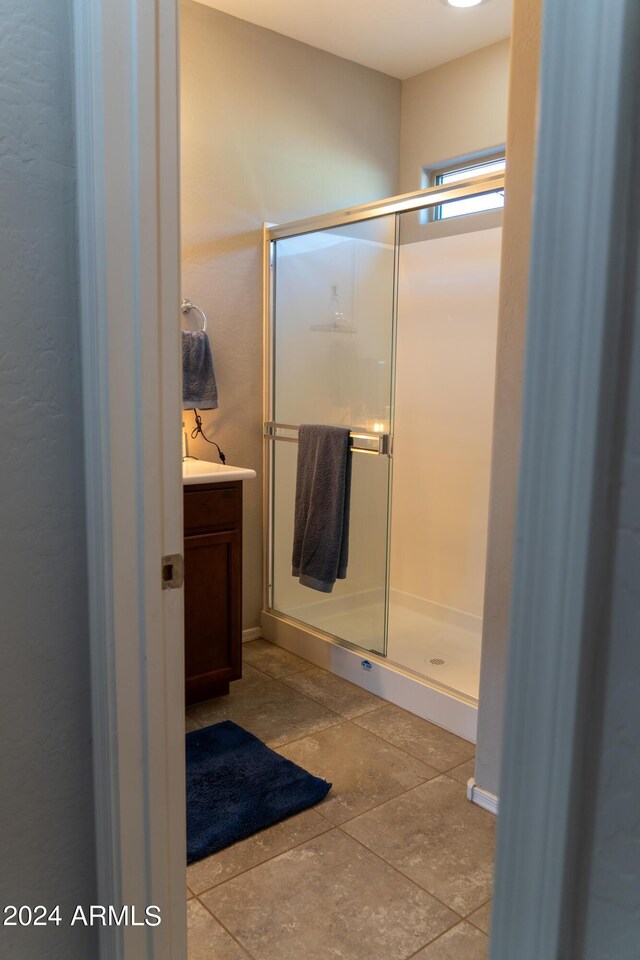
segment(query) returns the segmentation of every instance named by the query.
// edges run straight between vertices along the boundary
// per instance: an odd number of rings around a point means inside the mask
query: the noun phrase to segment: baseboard
[[[262,627],[255,627],[253,628],[249,628],[242,631],[242,642],[245,643],[249,641],[257,639],[262,638]]]
[[[467,783],[467,798],[472,802],[491,813],[497,816],[499,807],[499,800],[498,796],[478,786],[475,782],[475,778],[470,778]]]

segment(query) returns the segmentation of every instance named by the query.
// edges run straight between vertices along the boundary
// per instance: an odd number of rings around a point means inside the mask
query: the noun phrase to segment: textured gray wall
[[[1,598],[0,737],[0,903],[60,905],[64,915],[76,903],[95,901],[89,685],[76,253],[71,0],[0,0],[0,403],[0,592]],[[16,960],[95,958],[94,933],[65,924],[53,929],[0,928],[0,956]]]
[[[595,820],[588,881],[587,914],[583,960],[632,960],[640,955],[640,821],[638,795],[640,784],[640,463],[640,285],[638,281],[635,315],[635,340],[632,353],[625,440],[621,474],[613,574],[612,613],[608,639],[603,637],[601,670],[606,673],[598,781],[595,787]],[[640,282],[639,266],[636,275]]]
[[[220,409],[204,415],[205,428],[220,444],[229,462],[256,469],[259,479],[245,483],[244,584],[244,628],[257,627],[262,603],[262,302],[261,222],[282,222],[388,196],[397,192],[400,135],[401,81],[188,0],[181,4],[182,162],[182,293],[207,311],[220,393]],[[199,457],[216,459],[215,450],[202,441],[191,450]],[[194,416],[189,412],[184,418],[191,428]]]

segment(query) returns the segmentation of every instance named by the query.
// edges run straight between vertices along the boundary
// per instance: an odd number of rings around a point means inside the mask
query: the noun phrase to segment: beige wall
[[[256,468],[258,479],[245,485],[244,592],[244,628],[258,625],[261,605],[262,561],[261,470],[262,371],[260,227],[263,221],[281,222],[394,194],[397,190],[401,99],[401,82],[188,0],[181,7],[183,292],[208,313],[219,388],[220,408],[204,416],[205,427],[221,446],[229,462]],[[202,440],[191,451],[201,457],[212,456]]]
[[[514,11],[507,147],[506,205],[504,215],[491,488],[477,751],[476,780],[480,787],[497,794],[499,785],[505,691],[514,532],[520,445],[520,418],[525,329],[527,306],[531,218],[533,187],[541,0],[515,0]]]
[[[424,167],[505,143],[509,66],[509,39],[501,41],[406,80],[403,85],[399,192],[408,192],[422,188],[422,171]]]

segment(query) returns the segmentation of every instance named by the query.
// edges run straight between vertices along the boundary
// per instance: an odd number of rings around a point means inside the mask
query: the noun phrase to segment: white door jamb
[[[589,802],[595,780],[588,759],[597,738],[599,675],[606,657],[601,648],[607,634],[621,421],[625,405],[630,322],[628,286],[637,282],[632,262],[634,221],[632,144],[640,106],[637,51],[640,40],[640,10],[636,0],[545,0],[543,15],[540,117],[526,354],[521,464],[510,637],[510,645],[491,960],[577,960],[581,957],[577,876],[589,831]]]
[[[183,960],[185,956],[185,836],[182,590],[161,590],[161,556],[182,552],[182,489],[180,468],[179,253],[177,4],[171,0],[74,0],[75,87],[78,172],[78,220],[81,302],[84,440],[86,479],[98,903],[135,906],[138,920],[144,919],[146,906],[158,905],[163,913],[161,925],[100,928],[101,960]]]

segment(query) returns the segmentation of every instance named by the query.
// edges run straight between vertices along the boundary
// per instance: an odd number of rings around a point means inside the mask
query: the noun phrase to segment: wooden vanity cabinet
[[[242,480],[224,483],[191,485],[184,488],[184,603],[186,703],[191,704],[228,693],[230,681],[240,678],[242,673],[241,598],[242,562]]]

